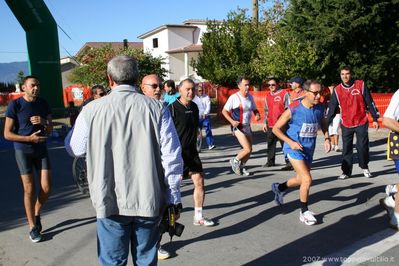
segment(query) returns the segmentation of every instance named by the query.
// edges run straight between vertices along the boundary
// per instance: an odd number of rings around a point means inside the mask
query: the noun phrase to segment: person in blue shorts
[[[330,139],[328,133],[328,126],[324,116],[324,107],[319,103],[321,94],[321,84],[313,80],[309,80],[304,83],[305,95],[303,99],[292,103],[279,119],[273,128],[273,133],[284,142],[283,151],[285,155],[290,161],[297,175],[283,183],[272,183],[272,190],[275,195],[275,202],[279,205],[283,205],[283,197],[287,189],[300,186],[299,196],[301,210],[299,220],[307,225],[313,225],[317,223],[314,213],[308,209],[308,204],[309,192],[312,181],[310,170],[316,143],[318,129],[321,128],[325,137],[324,146],[326,152],[330,152],[331,146]],[[283,130],[287,125],[287,129],[285,134]]]
[[[22,88],[24,92],[24,96],[10,102],[7,109],[4,130],[4,138],[14,142],[15,156],[20,173],[24,191],[24,204],[30,231],[29,236],[32,242],[38,242],[42,240],[41,232],[42,228],[40,217],[40,212],[50,193],[51,187],[51,166],[46,144],[47,139],[46,135],[52,131],[52,123],[51,110],[46,100],[42,98],[38,97],[40,92],[40,84],[38,78],[34,76],[26,76],[23,80]],[[36,196],[35,189],[35,181],[33,173],[34,167],[39,175],[39,192]]]

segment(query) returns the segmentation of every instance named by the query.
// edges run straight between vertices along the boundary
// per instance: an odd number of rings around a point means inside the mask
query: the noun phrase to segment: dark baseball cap
[[[304,80],[300,77],[293,77],[287,81],[290,83],[295,82],[301,84],[305,83],[304,82]]]

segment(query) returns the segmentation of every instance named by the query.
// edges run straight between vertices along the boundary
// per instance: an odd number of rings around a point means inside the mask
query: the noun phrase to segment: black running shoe
[[[41,241],[42,239],[42,234],[41,236],[40,232],[36,226],[34,226],[31,231],[30,230],[29,236],[32,242],[36,243]]]

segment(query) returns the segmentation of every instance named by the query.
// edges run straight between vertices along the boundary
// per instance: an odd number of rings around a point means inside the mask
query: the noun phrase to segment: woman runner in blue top
[[[321,127],[325,138],[324,147],[326,152],[330,152],[331,146],[328,131],[328,126],[324,116],[324,110],[323,106],[319,104],[321,89],[321,84],[316,81],[309,80],[304,83],[305,96],[302,100],[292,103],[279,119],[273,128],[273,133],[284,142],[283,151],[292,164],[297,175],[282,184],[276,183],[272,183],[272,190],[275,194],[275,202],[279,205],[283,204],[283,197],[287,188],[300,186],[300,204],[301,208],[300,215],[300,221],[308,225],[313,225],[317,222],[313,212],[308,210],[308,203],[309,191],[312,180],[310,169],[315,148],[318,129]],[[287,125],[287,129],[285,133],[281,130]]]

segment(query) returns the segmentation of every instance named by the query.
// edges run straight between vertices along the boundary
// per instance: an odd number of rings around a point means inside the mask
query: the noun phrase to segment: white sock
[[[194,216],[196,220],[198,220],[202,218],[203,217],[202,212],[202,207],[195,207],[195,211]]]
[[[335,150],[336,145],[333,144],[331,149],[334,150]]]

